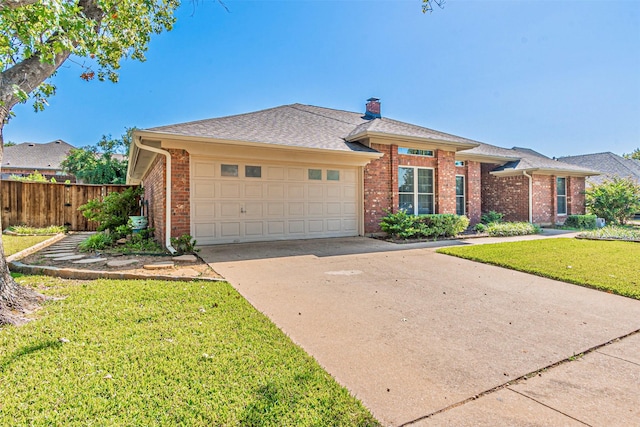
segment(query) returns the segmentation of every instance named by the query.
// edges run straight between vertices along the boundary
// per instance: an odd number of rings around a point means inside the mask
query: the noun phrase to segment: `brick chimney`
[[[380,101],[378,98],[372,98],[367,99],[365,118],[368,119],[381,118],[381,114]]]

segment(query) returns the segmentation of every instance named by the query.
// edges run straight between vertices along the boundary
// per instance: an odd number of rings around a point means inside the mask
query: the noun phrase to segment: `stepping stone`
[[[143,268],[146,269],[150,270],[163,269],[173,268],[175,266],[173,262],[169,261],[162,261],[164,262],[160,262],[149,264],[144,265]]]
[[[60,252],[56,253],[52,253],[44,255],[45,258],[59,258],[59,257],[75,255],[75,252]]]
[[[196,256],[191,254],[186,254],[188,255],[182,255],[173,257],[172,259],[173,261],[182,262],[197,262],[197,260],[198,260]]]
[[[54,261],[61,261],[76,260],[81,259],[86,257],[86,255],[68,255],[70,256],[65,256],[57,258],[53,258]]]
[[[107,261],[107,258],[85,258],[87,259],[82,259],[75,261],[72,262],[75,264],[86,264],[95,263],[103,261]]]
[[[107,264],[108,267],[121,267],[136,264],[140,261],[136,260],[133,260],[129,259],[130,260],[119,260],[109,261]]]

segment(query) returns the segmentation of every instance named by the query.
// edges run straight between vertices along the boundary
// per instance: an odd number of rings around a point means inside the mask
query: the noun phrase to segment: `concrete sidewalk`
[[[346,238],[203,247],[200,255],[233,284],[245,298],[266,315],[366,405],[384,425],[635,425],[640,417],[640,363],[638,359],[640,320],[640,301],[435,253],[430,243],[401,245],[365,238]],[[573,357],[629,334],[633,335],[569,361]]]

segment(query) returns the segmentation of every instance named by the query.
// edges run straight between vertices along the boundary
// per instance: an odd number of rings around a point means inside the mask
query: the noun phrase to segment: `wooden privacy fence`
[[[53,225],[64,225],[75,231],[95,231],[98,224],[83,217],[77,208],[93,199],[102,199],[109,193],[123,191],[132,186],[124,185],[96,185],[52,183],[33,183],[8,180],[1,180],[0,185],[0,197],[1,225],[3,229],[15,225],[25,225],[35,227],[45,227]]]

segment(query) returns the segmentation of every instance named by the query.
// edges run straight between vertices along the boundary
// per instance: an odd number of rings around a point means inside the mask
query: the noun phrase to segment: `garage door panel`
[[[359,228],[358,216],[359,206],[357,184],[357,168],[331,168],[316,166],[303,167],[263,163],[259,161],[218,161],[196,157],[192,162],[191,190],[192,198],[192,232],[200,244],[208,244],[279,239],[345,236],[357,235]],[[237,165],[238,176],[220,176],[221,163]],[[322,171],[320,180],[309,179],[309,169]],[[252,173],[249,177],[246,165],[261,169],[261,174]]]
[[[235,182],[220,182],[220,198],[232,198],[237,200],[241,197],[240,184]]]
[[[264,234],[264,231],[263,222],[259,221],[261,222],[247,222],[243,225],[245,225],[245,235],[248,236],[260,236]]]

